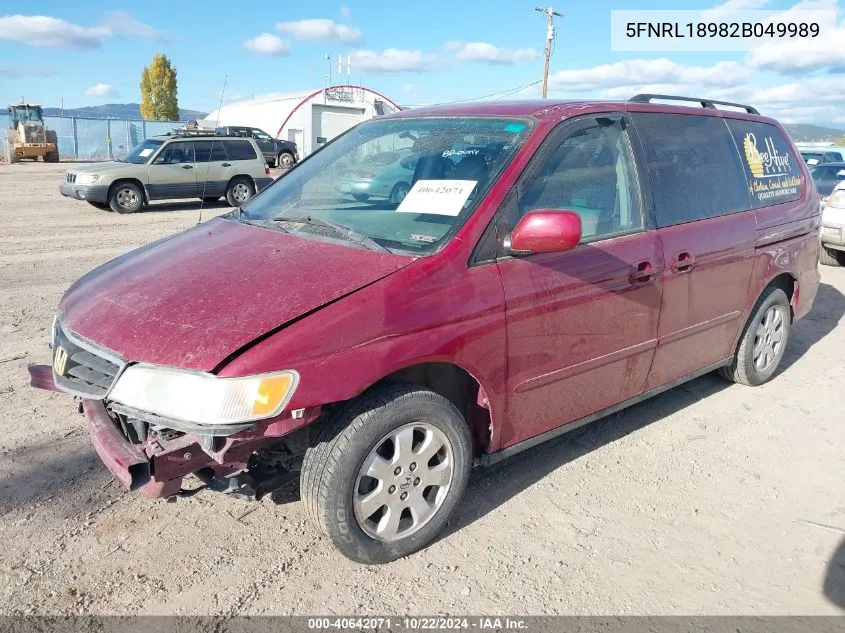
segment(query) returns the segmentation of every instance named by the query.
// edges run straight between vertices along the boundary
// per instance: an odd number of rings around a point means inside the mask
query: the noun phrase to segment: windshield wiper
[[[309,216],[291,216],[279,215],[272,218],[267,222],[296,222],[329,228],[346,237],[350,240],[360,244],[370,250],[382,252],[392,253],[392,251],[378,243],[367,235],[355,231],[343,225]]]

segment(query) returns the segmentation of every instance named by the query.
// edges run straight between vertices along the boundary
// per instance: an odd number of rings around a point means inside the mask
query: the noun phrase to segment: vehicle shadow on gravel
[[[148,213],[183,211],[193,210],[199,212],[200,209],[212,211],[229,210],[232,208],[222,197],[220,201],[202,203],[198,200],[192,201],[154,202],[145,206],[140,210],[134,213],[133,215]]]
[[[786,370],[805,354],[813,345],[821,340],[834,330],[845,313],[845,296],[837,288],[821,282],[811,312],[796,323],[792,331],[783,360],[777,373],[779,374]]]
[[[73,444],[53,441],[40,445],[26,447],[10,455],[4,456],[4,475],[0,480],[0,516],[16,509],[25,509],[31,506],[36,506],[49,499],[56,500],[65,507],[67,499],[73,499],[72,514],[84,515],[101,505],[94,492],[106,487],[113,478],[103,465],[85,435],[74,439]],[[72,493],[78,490],[86,493],[81,495]]]
[[[714,372],[679,386],[655,397],[516,455],[490,467],[473,471],[464,501],[456,510],[454,516],[437,540],[444,538],[474,522],[556,470],[600,448],[730,387],[731,383],[723,379]],[[811,313],[796,323],[786,351],[781,371],[798,360],[815,344],[832,332],[845,312],[845,296],[829,284],[821,284]],[[840,566],[837,571],[839,598],[845,604],[842,580],[844,571]],[[838,552],[840,564],[845,563],[845,550],[841,546]]]
[[[823,585],[823,591],[825,596],[834,604],[845,610],[845,540],[843,538],[828,565]]]

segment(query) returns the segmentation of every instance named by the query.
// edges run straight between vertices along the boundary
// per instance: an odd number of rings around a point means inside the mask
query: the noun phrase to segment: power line
[[[529,87],[539,84],[543,80],[537,80],[517,87],[480,96],[455,101],[435,103],[416,105],[418,104],[403,104],[403,107],[415,107],[438,106],[458,104],[486,99],[494,97],[500,97],[509,95]]]
[[[544,70],[542,82],[542,98],[547,98],[548,78],[550,59],[552,52],[552,44],[555,38],[554,21],[554,16],[563,17],[562,13],[555,11],[552,7],[544,8],[536,7],[535,10],[546,15],[546,38],[544,56]]]

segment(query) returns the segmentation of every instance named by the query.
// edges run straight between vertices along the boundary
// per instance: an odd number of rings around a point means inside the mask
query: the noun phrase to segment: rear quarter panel
[[[793,296],[792,305],[794,319],[799,319],[809,312],[818,289],[820,278],[818,267],[821,211],[817,189],[806,165],[796,147],[790,142],[792,157],[800,167],[804,184],[802,195],[797,201],[756,209],[757,233],[754,271],[749,292],[748,313],[767,285],[777,276],[786,273],[792,276],[796,283],[796,290]],[[779,129],[786,140],[790,137],[780,124],[772,120],[767,120]]]

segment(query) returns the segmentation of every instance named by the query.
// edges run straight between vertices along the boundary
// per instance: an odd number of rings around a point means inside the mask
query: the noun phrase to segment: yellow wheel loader
[[[10,118],[10,129],[6,131],[6,142],[11,162],[17,162],[25,158],[36,160],[41,157],[44,162],[59,162],[59,157],[56,133],[47,129],[43,119],[42,106],[22,103],[8,106],[8,111]]]

